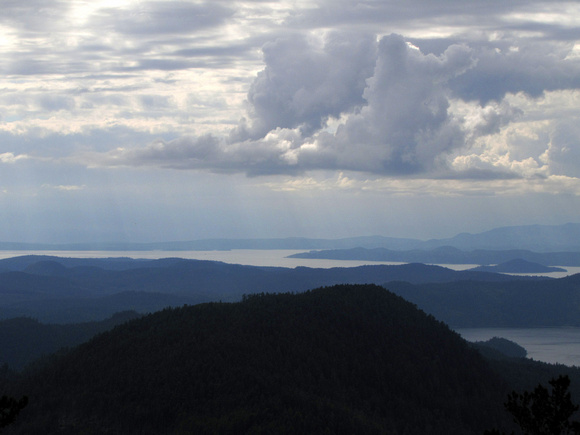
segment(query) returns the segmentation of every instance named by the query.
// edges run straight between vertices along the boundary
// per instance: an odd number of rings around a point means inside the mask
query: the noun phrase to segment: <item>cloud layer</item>
[[[545,177],[552,175],[576,177],[574,151],[575,132],[567,127],[578,116],[573,99],[565,102],[563,107],[539,114],[548,99],[569,96],[576,91],[580,74],[580,58],[574,56],[573,47],[564,43],[557,51],[537,50],[532,57],[532,43],[528,40],[516,47],[503,40],[496,43],[451,42],[439,53],[425,53],[402,35],[392,34],[378,38],[374,35],[334,31],[319,37],[280,38],[263,45],[265,67],[257,73],[247,92],[245,117],[225,135],[186,136],[170,141],[158,140],[142,147],[114,149],[105,154],[89,156],[98,165],[156,166],[180,169],[200,169],[222,172],[243,172],[249,175],[274,174],[301,174],[314,170],[358,171],[377,175],[428,178],[499,179]],[[544,143],[535,140],[541,123]],[[567,153],[566,166],[562,160],[562,150]]]
[[[229,210],[213,198],[232,188],[229,225],[236,221],[246,194],[263,213],[283,192],[288,203],[323,193],[329,205],[339,198],[365,196],[364,206],[374,209],[376,198],[421,198],[415,211],[426,198],[528,198],[531,205],[550,198],[553,215],[568,215],[580,193],[580,6],[577,2],[522,0],[508,2],[408,0],[224,1],[45,0],[17,1],[3,1],[0,28],[0,200],[5,218],[16,226],[38,216],[52,207],[56,225],[64,202],[79,216],[78,231],[83,232],[83,223],[138,221],[128,209],[143,207],[183,211],[183,204],[192,201],[190,214],[204,214],[198,210],[218,210],[204,222],[214,223]],[[309,205],[314,210],[325,202],[319,197]]]

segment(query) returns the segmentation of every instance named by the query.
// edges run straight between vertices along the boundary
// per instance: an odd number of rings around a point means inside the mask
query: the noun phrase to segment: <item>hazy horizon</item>
[[[217,238],[340,238],[375,235],[425,240],[451,237],[461,232],[478,233],[499,227],[532,224],[555,225],[577,221],[580,208],[580,27],[580,4],[566,1],[472,2],[440,1],[235,1],[36,0],[4,3],[0,20],[0,234],[1,242],[55,243],[184,241]]]

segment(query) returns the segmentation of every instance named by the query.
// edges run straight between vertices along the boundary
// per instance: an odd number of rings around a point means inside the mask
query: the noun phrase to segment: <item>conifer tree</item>
[[[12,423],[20,412],[28,403],[28,398],[25,396],[19,400],[5,395],[0,398],[0,428],[4,428]]]
[[[551,391],[539,384],[532,392],[517,393],[515,391],[509,394],[505,407],[508,412],[512,414],[514,421],[520,428],[524,435],[580,435],[580,422],[570,420],[579,407],[572,402],[569,390],[570,380],[568,376],[560,376],[556,379],[549,380]],[[484,435],[500,435],[500,431],[496,430],[486,431]]]

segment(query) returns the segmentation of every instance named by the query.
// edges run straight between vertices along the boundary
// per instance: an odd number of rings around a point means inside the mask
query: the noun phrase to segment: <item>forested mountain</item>
[[[461,281],[442,283],[413,284],[406,282],[391,282],[383,284],[390,290],[453,327],[540,327],[563,326],[580,326],[580,273],[563,278],[550,280],[498,282],[493,283],[480,281]]]
[[[10,259],[12,266],[21,270],[0,273],[0,318],[31,317],[45,323],[74,323],[102,320],[120,311],[134,310],[140,313],[154,312],[169,306],[215,301],[238,301],[244,293],[302,291],[319,286],[372,283],[382,285],[417,305],[422,309],[454,327],[545,326],[580,326],[580,274],[558,279],[513,276],[487,272],[457,271],[442,267],[417,264],[363,266],[351,268],[319,269],[300,267],[294,269],[286,268],[243,266],[210,261],[173,259],[151,260],[107,259],[63,259],[56,257],[28,257],[20,259]]]
[[[43,255],[23,255],[9,258],[0,259],[0,271],[27,271],[42,275],[50,275],[59,274],[69,268],[74,268],[78,271],[88,271],[95,268],[107,270],[124,270],[159,265],[161,268],[173,259],[156,260],[142,259],[136,259],[125,257],[101,258],[64,257]]]
[[[115,326],[141,316],[134,311],[118,313],[108,319],[98,322],[90,322],[79,324],[43,324],[34,319],[28,318],[16,318],[0,321],[0,365],[6,364],[11,370],[19,370],[39,357],[53,353],[64,347],[71,347],[83,343],[99,333],[111,329]]]
[[[481,434],[486,427],[505,426],[502,405],[508,386],[466,342],[444,325],[383,288],[372,285],[341,285],[294,294],[252,295],[237,303],[211,303],[164,310],[132,321],[103,334],[25,375],[7,390],[14,398],[26,394],[30,401],[8,434],[161,434],[248,433],[425,434],[458,435]]]
[[[157,260],[105,259],[74,259],[69,258],[28,256],[0,261],[0,267],[13,269],[0,274],[0,319],[26,316],[50,323],[65,323],[101,320],[119,311],[132,310],[143,312],[157,311],[164,307],[212,301],[238,301],[244,293],[299,291],[325,285],[367,283],[381,283],[398,280],[415,283],[444,282],[460,280],[504,281],[525,279],[484,272],[454,271],[443,267],[414,264],[395,266],[366,266],[350,268],[317,269],[302,267],[293,269],[285,268],[243,266],[210,261],[188,260],[173,258]]]
[[[471,344],[475,347],[483,354],[495,359],[516,358],[525,358],[527,355],[527,350],[516,343],[501,337],[494,337],[486,341],[477,341]]]

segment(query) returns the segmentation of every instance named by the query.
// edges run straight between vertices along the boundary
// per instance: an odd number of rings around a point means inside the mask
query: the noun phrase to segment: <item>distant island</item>
[[[541,264],[520,259],[516,259],[495,265],[489,265],[479,266],[468,270],[485,272],[506,273],[540,273],[563,272],[567,272],[567,270],[562,268],[557,267],[545,266]]]
[[[510,250],[487,250],[481,249],[466,251],[450,246],[446,246],[427,250],[415,250],[401,251],[382,248],[375,248],[371,249],[360,247],[348,249],[320,250],[313,250],[288,256],[290,258],[374,261],[412,263],[439,264],[473,264],[486,265],[507,263],[516,260],[538,264],[531,271],[521,273],[543,273],[539,267],[556,266],[569,266],[576,267],[580,266],[580,252],[534,252],[527,250],[514,249]],[[516,265],[510,265],[513,269]],[[519,273],[513,271],[509,273]]]
[[[525,348],[514,342],[501,337],[494,337],[486,341],[477,341],[471,344],[488,358],[496,359],[507,358],[527,358],[527,351]]]

